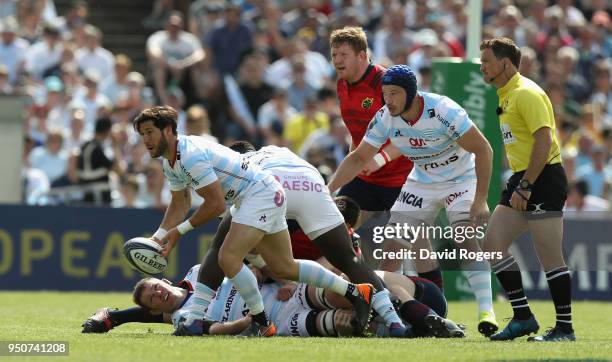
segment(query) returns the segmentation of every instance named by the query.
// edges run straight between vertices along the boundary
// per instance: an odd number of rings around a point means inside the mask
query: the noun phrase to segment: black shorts
[[[563,166],[559,163],[555,164],[547,164],[542,171],[534,183],[525,214],[525,216],[531,218],[554,217],[562,216],[562,212],[568,193],[568,181]],[[522,171],[514,174],[509,178],[501,195],[500,205],[511,207],[510,202],[511,197],[523,176],[526,171]]]
[[[390,210],[400,193],[402,187],[388,187],[372,184],[364,181],[357,177],[340,189],[338,195],[341,196],[348,196],[355,200],[362,210],[367,211],[386,211]]]

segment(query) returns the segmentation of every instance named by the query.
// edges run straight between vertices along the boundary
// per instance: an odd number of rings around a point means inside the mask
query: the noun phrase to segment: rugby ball
[[[167,267],[167,262],[166,258],[162,257],[160,253],[162,248],[159,244],[150,239],[142,237],[137,237],[129,240],[124,244],[124,254],[131,266],[137,270],[148,275],[155,275],[164,273]]]

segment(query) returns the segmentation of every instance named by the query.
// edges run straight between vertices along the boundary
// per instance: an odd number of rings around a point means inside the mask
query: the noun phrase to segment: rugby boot
[[[521,320],[512,318],[506,327],[501,331],[490,336],[489,338],[493,341],[499,341],[512,340],[516,338],[528,335],[532,333],[536,333],[539,329],[539,325],[537,321],[533,315],[531,317],[525,320]]]
[[[478,332],[487,337],[489,337],[496,332],[499,328],[498,324],[495,317],[495,313],[488,311],[482,311],[479,315]]]
[[[553,342],[572,341],[576,341],[576,337],[573,331],[571,333],[567,333],[563,332],[560,328],[554,327],[547,330],[544,335],[532,337],[528,337],[528,341],[535,342]]]
[[[362,336],[369,323],[372,315],[372,298],[375,292],[375,288],[370,284],[363,283],[365,284],[356,284],[355,286],[359,294],[353,299],[352,303],[355,310],[355,316],[352,322],[355,337],[356,336]]]

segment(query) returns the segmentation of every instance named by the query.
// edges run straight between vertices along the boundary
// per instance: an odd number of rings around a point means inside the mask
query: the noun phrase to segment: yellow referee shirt
[[[499,107],[503,110],[499,118],[502,137],[511,169],[515,173],[527,169],[534,141],[533,133],[544,126],[551,129],[553,142],[548,157],[547,164],[561,163],[560,146],[556,136],[554,115],[551,103],[545,92],[533,81],[517,73],[505,85],[497,90],[499,98]]]

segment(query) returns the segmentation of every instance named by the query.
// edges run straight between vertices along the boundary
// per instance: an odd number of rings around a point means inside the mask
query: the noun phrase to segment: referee
[[[502,259],[491,260],[492,268],[505,291],[512,306],[514,315],[510,322],[502,331],[491,336],[491,340],[508,340],[538,332],[540,326],[531,311],[525,295],[518,265],[508,250],[511,243],[526,231],[530,233],[541,264],[545,270],[550,292],[556,309],[556,325],[542,336],[530,337],[528,341],[575,341],[571,318],[571,279],[562,254],[563,221],[562,210],[568,191],[566,174],[561,164],[560,147],[555,134],[555,122],[551,103],[545,92],[534,82],[518,73],[521,56],[519,48],[508,38],[499,37],[480,42],[481,68],[485,82],[496,87],[499,98],[498,117],[508,160],[513,173],[502,192],[501,200],[491,216],[488,228],[484,238],[483,247],[485,251],[502,253]]]

